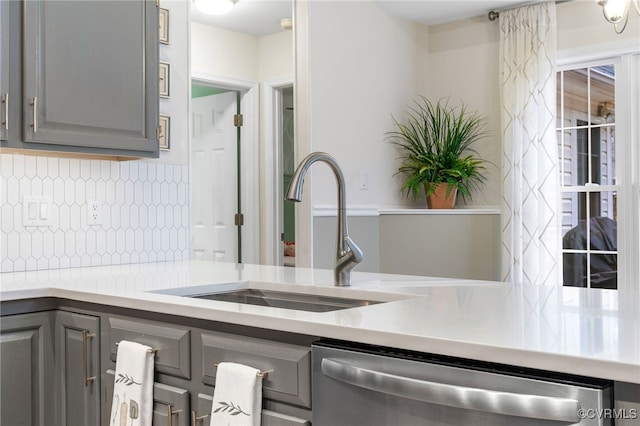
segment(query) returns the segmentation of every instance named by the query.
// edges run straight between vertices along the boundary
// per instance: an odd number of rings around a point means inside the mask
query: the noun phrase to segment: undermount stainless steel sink
[[[191,295],[186,297],[212,300],[223,301],[254,305],[314,312],[326,312],[357,307],[359,307],[382,303],[377,301],[334,297],[306,294],[268,290],[252,289],[241,289],[231,291],[206,294]]]
[[[269,307],[321,313],[373,305],[407,298],[407,295],[359,291],[351,288],[345,289],[330,287],[325,288],[301,285],[295,285],[297,291],[284,291],[290,288],[283,289],[281,284],[256,281],[235,282],[156,290],[149,292],[191,298]]]

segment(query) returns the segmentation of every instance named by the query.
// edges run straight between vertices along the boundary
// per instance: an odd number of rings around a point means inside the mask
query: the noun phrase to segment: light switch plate
[[[31,196],[24,196],[22,208],[23,214],[23,226],[28,227],[28,226],[45,227],[51,226],[52,208],[52,198],[49,196]]]

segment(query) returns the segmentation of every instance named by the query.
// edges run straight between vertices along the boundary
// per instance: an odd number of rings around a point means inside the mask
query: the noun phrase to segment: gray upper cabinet
[[[158,125],[158,9],[155,1],[143,0],[119,1],[61,1],[39,0],[17,2],[20,6],[18,13],[22,23],[21,31],[10,28],[12,37],[22,36],[22,54],[21,87],[11,99],[21,92],[21,136],[11,137],[4,147],[135,157],[158,157],[159,150],[156,133]],[[3,64],[2,77],[8,68]]]

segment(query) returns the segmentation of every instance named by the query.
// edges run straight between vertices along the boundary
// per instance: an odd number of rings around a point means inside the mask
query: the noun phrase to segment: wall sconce
[[[596,0],[598,5],[602,6],[603,14],[606,20],[614,25],[614,30],[619,34],[623,32],[626,27],[628,21],[629,11],[631,7],[631,3],[633,3],[637,12],[640,16],[640,7],[637,0]]]
[[[196,8],[203,13],[211,15],[221,15],[230,12],[233,7],[239,0],[192,0]]]

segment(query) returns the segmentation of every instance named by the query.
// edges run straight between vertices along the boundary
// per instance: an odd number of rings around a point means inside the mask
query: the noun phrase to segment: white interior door
[[[237,109],[236,92],[225,93],[191,99],[192,123],[191,155],[192,161],[192,180],[200,190],[192,196],[191,220],[192,232],[192,259],[211,260],[233,262],[237,262],[237,231],[234,221],[237,205],[237,132],[233,122]]]

